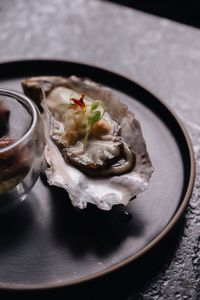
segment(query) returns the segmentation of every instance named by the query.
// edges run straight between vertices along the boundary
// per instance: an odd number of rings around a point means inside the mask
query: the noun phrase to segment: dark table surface
[[[76,0],[70,1],[60,0],[36,1],[14,0],[6,1],[0,0],[0,61],[5,61],[28,58],[58,58],[92,64],[108,69],[140,82],[159,96],[174,109],[187,128],[192,141],[197,162],[195,187],[187,211],[172,232],[155,248],[135,263],[106,277],[75,287],[42,292],[22,293],[0,292],[1,299],[8,297],[29,299],[40,295],[51,296],[69,299],[122,299],[126,300],[139,299],[200,299],[200,198],[199,194],[200,184],[200,123],[199,119],[200,111],[200,30],[180,23],[139,11],[133,8],[109,2],[97,0]]]

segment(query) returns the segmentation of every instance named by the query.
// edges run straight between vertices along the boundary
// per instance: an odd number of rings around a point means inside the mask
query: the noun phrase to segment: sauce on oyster
[[[51,131],[50,136],[61,152],[65,161],[69,162],[86,174],[92,176],[107,176],[120,175],[129,172],[134,166],[135,160],[135,156],[133,151],[120,135],[120,126],[118,122],[114,120],[110,114],[105,112],[103,102],[100,100],[93,100],[83,94],[81,95],[76,94],[71,90],[64,87],[57,87],[47,97],[46,102],[51,113]]]

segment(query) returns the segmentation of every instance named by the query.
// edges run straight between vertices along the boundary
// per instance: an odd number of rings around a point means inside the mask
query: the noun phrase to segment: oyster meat
[[[81,209],[86,207],[88,202],[96,205],[101,209],[106,210],[110,210],[113,205],[120,204],[127,205],[130,200],[148,187],[149,182],[153,169],[146,147],[139,122],[136,119],[133,113],[129,111],[127,106],[123,104],[114,96],[110,90],[88,79],[79,78],[75,76],[65,77],[33,77],[22,81],[22,86],[25,94],[35,102],[42,112],[44,120],[46,141],[45,152],[45,157],[47,162],[46,175],[49,184],[64,188],[68,193],[73,205]]]

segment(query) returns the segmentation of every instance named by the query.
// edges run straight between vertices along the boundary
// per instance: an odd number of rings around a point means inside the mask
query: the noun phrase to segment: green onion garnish
[[[90,109],[87,120],[88,122],[88,123],[85,136],[84,139],[84,145],[86,148],[87,144],[89,135],[90,134],[91,126],[102,118],[104,114],[104,106],[102,102],[103,101],[98,100],[96,101],[95,101],[90,105]]]

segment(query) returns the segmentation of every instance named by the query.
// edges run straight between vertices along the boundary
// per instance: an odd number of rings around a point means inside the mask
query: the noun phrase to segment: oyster
[[[33,77],[22,81],[24,93],[32,99],[43,112],[44,117],[46,141],[45,156],[47,163],[46,174],[49,184],[64,188],[68,193],[73,205],[82,209],[86,207],[88,203],[92,203],[104,210],[110,210],[113,205],[120,204],[127,205],[130,200],[148,187],[149,182],[153,169],[146,147],[139,122],[135,118],[134,114],[112,94],[110,90],[88,79],[84,79],[73,76],[66,78],[49,76],[51,77]]]

